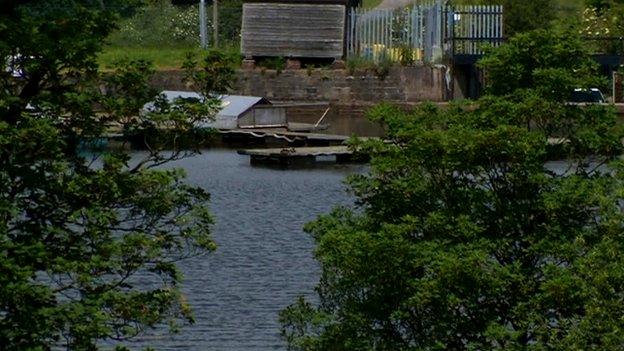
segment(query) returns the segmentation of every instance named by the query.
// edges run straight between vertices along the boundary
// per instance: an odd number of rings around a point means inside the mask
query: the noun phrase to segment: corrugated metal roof
[[[201,122],[197,126],[202,128],[233,129],[238,128],[238,119],[244,115],[248,111],[257,105],[270,105],[271,103],[265,98],[253,96],[227,95],[223,95],[218,98],[222,101],[222,108],[216,115],[214,120]],[[181,91],[174,91],[166,90],[162,92],[164,94],[168,101],[172,102],[177,98],[193,98],[200,99],[203,97],[196,92]]]
[[[268,100],[262,97],[252,96],[230,95],[222,95],[218,98],[222,101],[222,108],[217,115],[217,117],[223,117],[238,118],[254,106],[257,105],[269,105],[270,103]],[[198,93],[185,91],[174,91],[166,90],[162,92],[166,97],[171,102],[177,98],[195,98],[199,99],[202,97]]]
[[[269,101],[261,97],[250,96],[230,95],[224,95],[220,97],[222,103],[222,107],[221,111],[217,114],[218,116],[233,117],[238,118],[253,107],[257,105],[267,105],[271,103]]]

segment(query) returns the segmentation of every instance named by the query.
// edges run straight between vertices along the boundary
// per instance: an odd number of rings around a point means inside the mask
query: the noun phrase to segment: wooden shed
[[[241,52],[246,58],[267,57],[274,57],[320,59],[340,59],[344,56],[346,26],[347,20],[347,8],[358,4],[361,0],[247,0],[243,6]]]
[[[266,99],[262,97],[233,95],[222,95],[218,97],[221,102],[221,107],[213,120],[208,120],[196,123],[196,126],[200,128],[212,128],[222,130],[229,130],[243,128],[263,128],[288,127],[285,108],[280,106],[274,106]],[[168,101],[173,103],[177,98],[199,100],[203,99],[198,93],[186,91],[172,91],[166,90],[162,92]],[[153,102],[145,105],[145,110],[148,111],[154,107]]]

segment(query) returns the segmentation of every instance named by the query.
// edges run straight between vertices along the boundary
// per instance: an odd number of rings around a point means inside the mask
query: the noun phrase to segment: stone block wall
[[[312,102],[316,101],[347,102],[379,102],[384,101],[401,102],[444,101],[444,72],[438,68],[426,66],[410,67],[392,68],[386,77],[380,77],[368,72],[356,72],[351,74],[346,70],[305,69],[295,70],[286,70],[281,72],[259,69],[239,71],[235,88],[236,92],[243,95],[251,95],[264,96],[270,100],[289,101],[303,101]]]
[[[371,73],[361,72],[350,74],[345,69],[287,70],[280,72],[258,69],[238,71],[233,94],[263,96],[277,104],[285,104],[289,122],[316,124],[329,106],[330,109],[321,123],[329,126],[323,133],[344,135],[377,136],[384,136],[384,126],[370,121],[365,117],[367,109],[382,101],[389,101],[408,107],[423,101],[444,102],[444,69],[425,66],[413,67],[392,69],[384,79],[375,76]],[[162,71],[157,73],[152,82],[153,87],[163,90],[193,90],[182,82],[183,71]]]
[[[352,74],[343,69],[311,69],[285,70],[280,72],[258,68],[238,71],[232,94],[260,96],[276,101],[318,102],[316,101],[348,103],[389,101],[400,103],[406,103],[426,101],[444,101],[445,88],[444,69],[422,65],[424,66],[392,68],[386,77],[379,77],[369,72],[356,72]],[[190,90],[182,81],[182,71],[161,71],[156,74],[152,83],[156,87],[165,90]]]

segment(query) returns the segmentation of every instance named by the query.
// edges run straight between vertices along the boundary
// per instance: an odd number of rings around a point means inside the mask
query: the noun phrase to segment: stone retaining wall
[[[239,72],[235,90],[244,95],[256,95],[283,101],[331,101],[350,102],[365,101],[369,102],[392,101],[397,102],[442,101],[444,97],[444,76],[440,69],[426,66],[391,69],[388,75],[382,78],[367,72],[356,72],[350,75],[347,70],[286,70],[278,74],[276,71],[250,70],[243,70]]]
[[[379,77],[369,72],[356,72],[352,74],[343,69],[311,69],[285,70],[280,72],[258,68],[250,70],[242,70],[238,71],[233,93],[243,95],[263,96],[270,100],[310,102],[320,101],[339,102],[344,103],[389,101],[401,103],[428,101],[444,101],[444,70],[439,68],[424,66],[392,68],[385,77]],[[153,84],[160,89],[179,90],[189,90],[181,81],[182,71],[160,71],[154,79]]]
[[[323,132],[331,134],[370,136],[383,136],[384,127],[368,120],[365,116],[367,110],[377,102],[388,101],[408,106],[423,101],[444,102],[444,69],[425,66],[412,67],[391,69],[388,75],[382,79],[368,72],[359,72],[351,75],[347,70],[308,69],[286,70],[279,72],[257,68],[252,70],[242,70],[238,71],[233,94],[263,96],[277,104],[286,103],[289,121],[315,124],[325,112],[328,106],[332,106],[321,123],[330,126]],[[156,88],[164,90],[192,90],[182,82],[183,71],[161,71],[156,74],[152,83]],[[293,102],[309,104],[293,104]]]

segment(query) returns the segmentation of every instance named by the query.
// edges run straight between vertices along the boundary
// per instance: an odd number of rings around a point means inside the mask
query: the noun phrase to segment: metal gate
[[[498,46],[503,40],[503,6],[445,6],[429,1],[417,3],[407,7],[395,10],[354,8],[350,10],[346,36],[346,47],[347,57],[360,57],[377,61],[384,59],[395,61],[414,61],[439,62],[456,55],[482,55],[484,45]]]
[[[482,6],[463,6],[447,7],[445,14],[448,34],[447,35],[447,42],[451,43],[451,53],[453,56],[462,55],[467,55],[478,56],[483,55],[485,46],[498,46],[504,41],[503,30],[504,26],[503,21],[503,6],[498,5],[490,6],[484,5]]]
[[[350,12],[347,33],[347,57],[357,56],[374,60],[385,59],[396,61],[407,59],[419,61],[423,60],[425,31],[425,13],[429,6],[425,5],[415,5],[410,7],[396,10],[352,8]],[[403,57],[410,54],[412,57]]]

